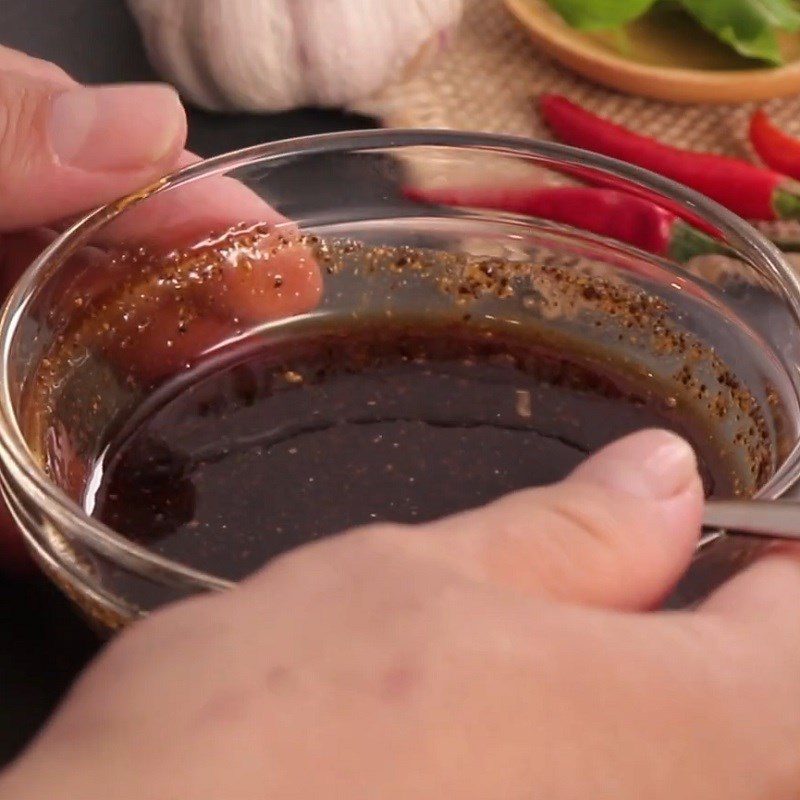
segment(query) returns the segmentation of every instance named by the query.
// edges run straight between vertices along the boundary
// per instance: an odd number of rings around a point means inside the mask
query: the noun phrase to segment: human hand
[[[57,66],[0,46],[0,173],[3,189],[0,195],[0,231],[11,231],[47,224],[109,201],[147,185],[176,165],[182,153],[186,135],[186,116],[176,92],[166,85],[150,84],[92,87],[81,87]]]
[[[794,800],[800,791],[800,571],[796,555],[775,553],[734,579],[695,611],[651,612],[685,570],[697,542],[703,498],[691,448],[668,433],[649,431],[624,439],[588,461],[561,485],[517,493],[489,506],[419,527],[376,526],[319,542],[281,557],[232,591],[174,605],[120,635],[83,676],[45,731],[0,782],[0,799],[127,800],[158,798],[249,800],[297,798],[498,800],[504,798],[651,800]]]
[[[0,291],[4,296],[48,237],[45,231],[22,238],[8,233],[50,224],[147,185],[176,165],[181,157],[186,134],[186,117],[176,92],[163,84],[88,88],[79,87],[60,67],[0,46],[0,245]],[[0,566],[22,565],[24,559],[20,539],[4,505],[0,504]]]
[[[8,292],[22,272],[51,240],[65,219],[153,183],[169,171],[198,159],[184,149],[187,118],[173,88],[158,84],[82,87],[57,66],[0,46],[0,301]],[[185,335],[175,338],[174,331],[180,320],[180,308],[165,294],[147,308],[148,328],[142,333],[136,313],[125,313],[124,320],[108,319],[109,341],[96,343],[99,353],[112,362],[124,357],[126,369],[157,379],[230,335],[233,316],[247,323],[303,311],[316,305],[321,289],[319,270],[306,248],[296,244],[256,270],[239,270],[236,264],[226,264],[220,282],[195,292],[197,302],[230,312],[225,319],[200,319]],[[149,247],[164,252],[240,223],[284,221],[264,200],[233,179],[220,176],[191,185],[168,197],[158,196],[128,211],[106,228],[99,245]],[[17,529],[0,500],[0,568],[19,568],[28,563]],[[101,292],[104,280],[112,289],[119,284],[119,271],[107,269],[102,251],[92,247],[92,262],[87,270],[94,292]],[[125,325],[136,332],[134,345],[121,354],[113,348],[126,339]],[[276,298],[274,275],[283,275],[283,292]],[[175,347],[167,352],[163,342],[176,338]]]

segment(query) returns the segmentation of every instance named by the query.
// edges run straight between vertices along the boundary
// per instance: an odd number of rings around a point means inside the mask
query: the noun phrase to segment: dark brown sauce
[[[647,427],[667,427],[687,437],[696,446],[708,494],[732,495],[736,482],[735,466],[725,461],[702,422],[689,417],[657,383],[634,377],[599,359],[592,361],[511,335],[450,323],[421,326],[385,321],[380,324],[357,323],[282,343],[263,341],[203,367],[203,374],[189,382],[169,385],[143,407],[97,463],[86,508],[114,529],[164,555],[232,580],[245,576],[273,556],[305,542],[362,524],[384,521],[416,523],[479,505],[510,491],[558,480],[587,455],[621,435]]]

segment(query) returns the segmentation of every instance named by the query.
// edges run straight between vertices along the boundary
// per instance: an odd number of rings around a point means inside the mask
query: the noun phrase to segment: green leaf
[[[776,64],[783,62],[775,33],[776,29],[800,32],[800,11],[792,0],[666,0],[673,5],[682,7],[706,29],[744,56]],[[546,0],[572,27],[588,30],[617,28],[640,17],[650,9],[657,0]]]
[[[776,64],[783,63],[774,29],[800,30],[800,13],[786,0],[679,0],[684,8],[704,27],[743,55]]]
[[[789,31],[796,31],[800,30],[800,13],[792,3],[788,0],[751,0],[752,4],[761,10],[762,14],[766,17],[770,24],[777,28]]]
[[[625,24],[641,16],[653,5],[656,0],[547,0],[550,6],[554,8],[565,20],[570,26],[586,30],[612,28]],[[765,0],[768,2],[776,0]]]

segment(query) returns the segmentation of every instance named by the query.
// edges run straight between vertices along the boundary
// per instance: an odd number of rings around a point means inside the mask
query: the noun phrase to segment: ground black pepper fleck
[[[129,416],[155,384],[108,354],[130,350],[167,309],[174,321],[161,340],[166,352],[210,323],[216,310],[204,298],[209,291],[224,302],[232,263],[244,280],[257,280],[261,264],[298,245],[308,248],[328,281],[346,272],[367,282],[389,275],[393,291],[402,292],[407,284],[425,283],[458,310],[453,316],[411,322],[390,307],[377,324],[353,316],[283,352],[267,346],[231,367],[227,361],[204,383],[192,386],[143,417],[130,442],[112,442],[105,481],[94,512],[118,529],[170,555],[185,557],[199,567],[240,575],[287,546],[355,524],[378,520],[417,521],[481,502],[508,490],[559,477],[589,451],[617,435],[644,425],[668,425],[690,437],[700,453],[709,489],[721,494],[749,493],[770,477],[781,444],[777,393],[767,399],[778,442],[759,403],[710,347],[674,323],[668,304],[576,257],[544,253],[536,260],[522,261],[280,235],[259,224],[208,237],[203,244],[162,254],[140,248],[111,254],[108,273],[126,276],[98,293],[77,292],[67,321],[54,310],[48,321],[58,332],[28,391],[30,412],[27,434],[51,475],[75,496],[83,495],[96,459],[120,415]],[[486,325],[481,304],[488,299],[517,304],[530,318],[554,323],[584,321],[593,338],[615,341],[675,366],[657,382],[645,367],[593,359],[546,340]],[[284,290],[287,272],[279,272],[258,292]],[[724,446],[709,432],[724,422],[732,432]],[[745,467],[731,458],[734,446],[747,452]],[[196,360],[186,355],[177,365],[190,373]],[[231,443],[202,458],[212,442]],[[180,552],[203,541],[203,553]]]

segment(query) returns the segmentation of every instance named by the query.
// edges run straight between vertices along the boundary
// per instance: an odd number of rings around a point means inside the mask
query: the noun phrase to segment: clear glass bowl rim
[[[17,327],[43,273],[68,255],[75,245],[128,208],[156,194],[171,191],[201,179],[259,163],[276,162],[301,156],[391,151],[414,147],[434,147],[521,157],[598,170],[646,188],[707,221],[749,259],[774,278],[783,291],[787,303],[800,328],[800,281],[777,248],[746,221],[703,195],[673,181],[627,163],[556,143],[507,135],[465,132],[440,129],[377,129],[313,135],[260,144],[206,159],[166,176],[149,187],[93,211],[74,223],[46,248],[25,271],[4,303],[0,319],[0,457],[26,499],[45,512],[51,523],[94,552],[143,577],[173,585],[202,590],[230,589],[232,582],[163,557],[131,542],[89,515],[50,480],[31,455],[15,416],[8,377],[12,343]],[[775,499],[790,489],[800,477],[800,441],[766,486],[758,493],[760,498]],[[796,394],[800,399],[800,376],[795,369],[789,376]]]

